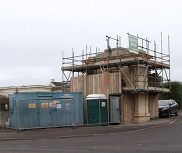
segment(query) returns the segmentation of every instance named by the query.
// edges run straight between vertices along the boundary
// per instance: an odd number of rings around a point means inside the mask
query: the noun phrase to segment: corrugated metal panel
[[[9,112],[11,128],[19,130],[23,129],[42,128],[52,127],[73,126],[82,126],[83,124],[83,97],[82,93],[56,93],[50,92],[52,93],[16,93],[12,95],[9,96],[10,102],[10,108]]]

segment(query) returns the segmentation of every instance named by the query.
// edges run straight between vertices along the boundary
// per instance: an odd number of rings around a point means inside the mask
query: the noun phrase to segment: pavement
[[[124,133],[131,132],[135,132],[143,130],[147,130],[153,128],[157,128],[163,126],[167,126],[172,124],[180,118],[182,117],[182,113],[181,112],[179,116],[172,116],[169,118],[161,118],[153,119],[149,122],[139,124],[123,125],[125,124],[118,125],[98,126],[85,126],[73,128],[71,127],[52,128],[42,129],[35,129],[23,130],[19,132],[15,130],[9,129],[0,129],[0,141],[4,141],[23,140],[33,140],[52,139],[71,138],[82,137],[86,137],[97,136],[113,134]]]

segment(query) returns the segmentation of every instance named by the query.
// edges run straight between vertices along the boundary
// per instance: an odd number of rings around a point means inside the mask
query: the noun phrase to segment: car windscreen
[[[159,100],[158,103],[159,106],[162,106],[169,105],[169,100]]]

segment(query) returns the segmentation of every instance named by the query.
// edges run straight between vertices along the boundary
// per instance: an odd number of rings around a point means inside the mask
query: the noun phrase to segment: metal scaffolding
[[[138,53],[134,53],[130,52],[129,48],[121,48],[121,41],[120,37],[114,38],[106,36],[107,45],[107,49],[102,52],[97,48],[96,48],[94,53],[91,52],[91,46],[89,51],[87,46],[83,51],[82,55],[76,56],[72,48],[72,57],[64,57],[62,53],[62,81],[69,85],[71,77],[76,77],[95,74],[102,73],[106,71],[110,73],[115,72],[122,73],[124,78],[121,83],[122,83],[123,89],[121,90],[140,92],[140,91],[155,92],[170,92],[164,88],[164,83],[169,82],[170,84],[170,50],[169,35],[168,38],[168,53],[164,53],[162,46],[162,32],[161,35],[161,51],[157,50],[155,40],[153,43],[153,49],[150,48],[152,42],[145,38],[145,39],[138,36],[134,36],[128,33],[128,36],[132,36],[136,38],[138,42],[137,47]],[[111,48],[110,43],[110,39],[116,41],[116,48]],[[130,73],[125,73],[125,68],[129,68]],[[125,86],[129,83],[129,87]]]

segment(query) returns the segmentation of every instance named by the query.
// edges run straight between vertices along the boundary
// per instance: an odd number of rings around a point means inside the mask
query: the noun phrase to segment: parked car
[[[175,114],[177,117],[179,114],[179,108],[178,104],[175,100],[169,99],[171,100],[159,100],[158,102],[159,116],[159,117],[163,116],[167,116],[168,118],[172,115],[170,114]]]

